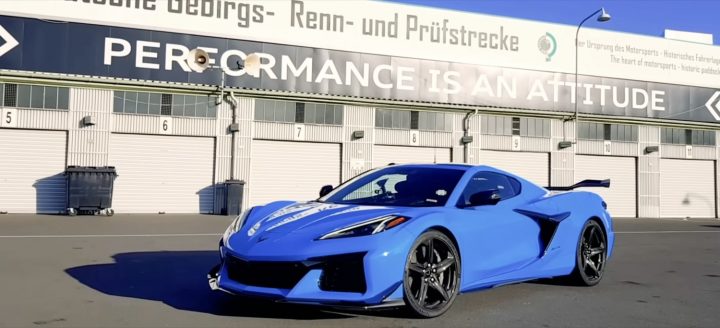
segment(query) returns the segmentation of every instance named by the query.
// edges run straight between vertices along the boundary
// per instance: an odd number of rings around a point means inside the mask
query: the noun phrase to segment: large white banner
[[[5,15],[193,34],[355,52],[554,72],[575,73],[575,27],[478,14],[428,8],[375,1],[273,0],[51,0],[42,1],[0,0],[0,14]],[[583,28],[580,36],[578,61],[580,74],[685,85],[720,88],[720,47],[638,35]]]

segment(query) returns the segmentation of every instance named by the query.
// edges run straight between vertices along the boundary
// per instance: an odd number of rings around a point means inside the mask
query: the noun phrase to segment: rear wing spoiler
[[[568,191],[583,187],[599,187],[610,188],[610,179],[600,180],[595,180],[587,179],[589,180],[584,180],[575,184],[571,186],[566,186],[562,187],[558,186],[552,187],[546,187],[547,190],[554,191]]]

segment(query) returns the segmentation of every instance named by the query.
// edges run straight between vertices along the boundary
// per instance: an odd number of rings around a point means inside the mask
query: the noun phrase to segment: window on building
[[[118,113],[149,115],[160,115],[211,118],[216,117],[217,113],[216,96],[200,95],[191,95],[167,94],[126,91],[114,91],[114,99],[113,112]]]
[[[539,137],[550,138],[550,120],[541,118],[515,117],[492,115],[482,115],[481,120],[481,133],[488,135],[514,135],[530,137]]]
[[[519,120],[520,136],[539,137],[543,137],[550,138],[550,120],[541,118],[534,118],[521,117]]]
[[[712,146],[716,145],[715,139],[716,135],[715,131],[709,130],[692,130],[691,135],[693,145],[703,145]]]
[[[380,128],[407,129],[429,131],[453,131],[452,114],[448,113],[427,111],[401,110],[378,108],[376,111],[375,126]]]
[[[0,84],[0,100],[3,106],[32,109],[64,110],[68,110],[69,106],[69,88],[62,87],[35,85],[13,84],[8,83],[4,84]]]
[[[418,130],[420,125],[420,112],[416,111],[410,111],[410,129],[414,130]],[[424,126],[428,127],[429,125],[428,124],[427,115],[423,115],[425,119]],[[432,123],[434,128],[434,117]]]
[[[417,113],[417,126],[411,128],[420,130],[431,131],[452,131],[453,129],[452,114],[450,113],[435,112],[425,111],[411,111],[411,113]]]
[[[514,118],[511,118],[512,125],[511,126],[512,135],[521,135],[521,129],[520,118],[516,117],[512,117]],[[525,128],[523,132],[527,133],[527,128],[525,125]]]
[[[399,129],[411,129],[410,122],[410,118],[411,112],[409,111],[389,110],[391,115],[391,122],[390,120],[391,126],[388,127]]]
[[[512,130],[513,118],[508,116],[482,115],[481,118],[481,133],[489,135],[512,135]]]
[[[609,124],[589,122],[578,122],[578,139],[595,140],[606,140],[626,142],[637,142],[638,138],[638,126],[633,125],[613,124]]]
[[[263,99],[255,99],[255,121],[262,121],[296,123],[337,125],[342,125],[343,119],[343,106],[335,104],[316,103]]]
[[[693,145],[712,146],[716,145],[716,134],[714,130],[700,130],[676,128],[661,128],[661,143],[668,144]]]
[[[168,116],[172,114],[172,99],[173,99],[172,95],[168,94],[162,94],[161,97],[161,115],[165,115]]]
[[[4,96],[3,105],[6,106],[11,107],[15,107],[17,104],[17,85],[15,84],[7,84],[3,86],[4,92]]]

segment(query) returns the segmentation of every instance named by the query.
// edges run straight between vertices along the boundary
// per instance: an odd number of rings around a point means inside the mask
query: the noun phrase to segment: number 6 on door
[[[159,132],[162,134],[172,134],[173,132],[172,117],[160,117],[160,121]]]

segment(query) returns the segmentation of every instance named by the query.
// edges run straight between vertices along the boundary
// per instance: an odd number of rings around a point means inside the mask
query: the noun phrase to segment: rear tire
[[[411,248],[406,261],[403,284],[406,307],[413,316],[424,318],[430,318],[439,316],[446,312],[452,305],[458,293],[460,284],[460,260],[458,251],[451,240],[445,235],[439,231],[431,230],[422,234],[415,242]]]
[[[576,251],[576,268],[570,276],[572,282],[577,285],[584,286],[593,286],[598,284],[603,277],[607,255],[607,240],[604,231],[598,222],[594,220],[589,220],[584,226],[581,232]]]

